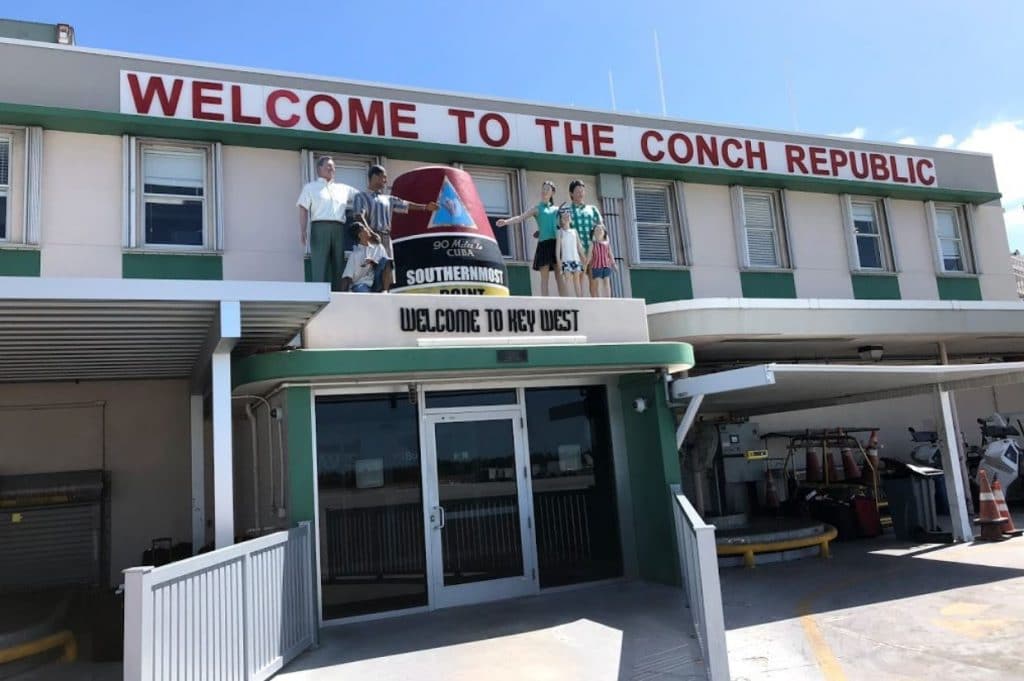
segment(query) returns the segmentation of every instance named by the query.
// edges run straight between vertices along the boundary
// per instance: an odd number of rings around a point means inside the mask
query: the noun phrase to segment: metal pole
[[[944,475],[949,503],[951,520],[953,525],[952,531],[954,540],[965,542],[972,541],[974,537],[970,517],[970,507],[966,506],[965,484],[960,468],[953,460],[953,452],[957,450],[957,434],[954,423],[954,409],[949,391],[939,390],[940,403],[943,419],[946,442],[946,447],[941,449],[945,475]]]
[[[954,439],[957,446],[956,450],[962,477],[964,481],[970,481],[969,473],[966,461],[966,453],[964,450],[962,440],[962,433],[958,417],[958,412],[955,401],[951,399],[952,421],[955,429],[954,434]],[[941,341],[938,344],[940,359],[941,365],[949,365],[949,360],[945,342]],[[966,506],[969,511],[974,508],[971,490],[969,482],[964,485],[964,489]]]

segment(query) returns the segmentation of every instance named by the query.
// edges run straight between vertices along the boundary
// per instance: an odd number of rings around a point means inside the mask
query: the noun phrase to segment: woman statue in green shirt
[[[549,278],[556,265],[556,249],[558,226],[558,210],[554,202],[556,188],[553,182],[547,180],[542,183],[540,202],[520,215],[499,220],[495,223],[499,228],[520,223],[531,217],[536,221],[538,228],[533,236],[538,239],[532,268],[540,273],[540,287],[542,296],[549,296]],[[564,284],[561,277],[555,276],[559,296],[564,296]]]

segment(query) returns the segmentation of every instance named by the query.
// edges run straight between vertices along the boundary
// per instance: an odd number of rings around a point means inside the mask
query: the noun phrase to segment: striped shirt
[[[365,212],[370,227],[376,232],[382,234],[389,234],[391,230],[392,212],[406,213],[409,209],[409,204],[404,200],[391,195],[368,191],[362,191],[357,194],[353,201],[353,211],[357,213]]]

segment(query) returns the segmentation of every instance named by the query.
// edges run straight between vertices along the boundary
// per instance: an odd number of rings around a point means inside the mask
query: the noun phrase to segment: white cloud
[[[898,144],[913,145],[917,144],[916,138],[911,136],[900,138],[897,142]]]
[[[1014,121],[997,121],[971,131],[967,137],[957,144],[957,148],[965,150],[992,154],[999,188],[1003,196],[1004,215],[1011,251],[1018,248],[1024,251],[1024,182],[1024,119]]]
[[[935,143],[935,146],[941,148],[946,148],[954,146],[955,141],[954,136],[948,133],[940,134]]]
[[[867,130],[863,127],[857,126],[853,130],[843,133],[832,133],[833,136],[843,137],[857,139],[864,139]]]

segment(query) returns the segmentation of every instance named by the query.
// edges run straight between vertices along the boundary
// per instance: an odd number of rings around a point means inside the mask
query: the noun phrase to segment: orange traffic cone
[[[839,469],[835,463],[833,452],[827,451],[825,455],[828,476],[827,481],[830,483],[835,483],[842,480]]]
[[[779,508],[780,504],[771,469],[768,468],[766,478],[766,486],[765,505],[767,509],[776,510]]]
[[[842,460],[844,475],[846,481],[858,481],[861,477],[861,471],[853,456],[852,450],[845,446],[841,451]]]
[[[992,486],[992,491],[995,498],[996,505],[1003,520],[1002,530],[1003,534],[1011,536],[1020,536],[1024,534],[1024,530],[1016,530],[1002,490],[1001,482],[997,479]]]
[[[985,470],[981,469],[978,473],[979,495],[979,517],[975,522],[981,526],[981,534],[980,539],[987,541],[1000,541],[1004,539],[1002,532],[1003,520],[996,504],[994,495]]]
[[[812,448],[806,448],[806,454],[805,477],[806,482],[818,482],[822,481],[822,471],[820,459],[816,450]]]

